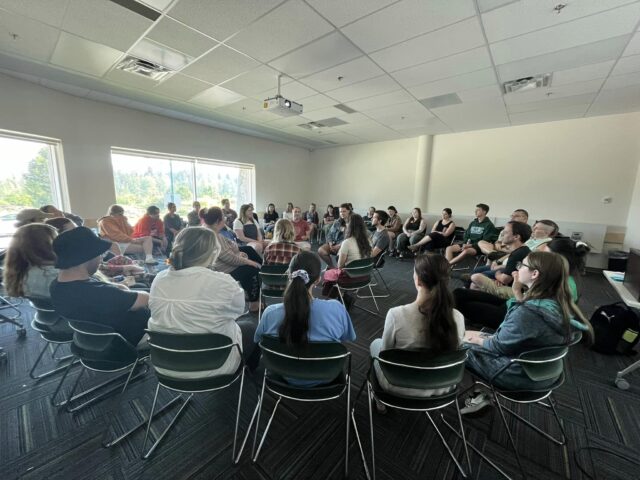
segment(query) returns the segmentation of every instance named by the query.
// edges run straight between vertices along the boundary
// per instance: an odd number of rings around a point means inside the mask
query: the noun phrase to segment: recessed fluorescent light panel
[[[181,69],[193,60],[193,58],[148,39],[142,38],[129,53],[135,56],[160,65],[174,71]]]

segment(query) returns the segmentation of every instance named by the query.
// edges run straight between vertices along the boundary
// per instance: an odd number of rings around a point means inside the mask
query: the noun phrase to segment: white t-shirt
[[[242,336],[240,328],[235,321],[245,310],[245,296],[244,291],[229,274],[213,271],[204,267],[191,267],[181,270],[166,269],[157,275],[151,286],[149,304],[151,315],[148,324],[149,330],[171,333],[216,333],[228,336],[242,348]],[[185,373],[180,374],[180,378],[200,378],[216,375],[229,374],[235,372],[241,362],[235,346],[225,364],[217,370]],[[157,369],[161,373],[172,373]]]
[[[346,256],[346,261],[345,265],[354,260],[357,260],[362,258],[356,239],[354,237],[350,237],[343,241],[340,246],[338,253],[339,258],[342,256]]]
[[[405,305],[399,306],[390,309],[387,314],[383,331],[381,351],[395,348],[404,349],[430,348],[430,344],[426,337],[425,324],[423,316],[415,303]],[[377,362],[375,366],[379,383],[384,390],[403,395],[426,397],[446,393],[446,389],[432,390],[420,390],[397,387],[390,385],[384,376]],[[457,329],[459,343],[461,344],[464,337],[465,329],[464,316],[454,308],[453,313]]]

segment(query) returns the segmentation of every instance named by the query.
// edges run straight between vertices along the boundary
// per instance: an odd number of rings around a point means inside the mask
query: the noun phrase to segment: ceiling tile
[[[148,38],[191,56],[195,58],[217,45],[216,41],[168,17],[163,17],[151,30],[147,35]]]
[[[242,73],[250,70],[258,65],[256,61],[223,45],[216,48],[182,70],[182,72],[188,75],[213,84],[220,83]]]
[[[570,84],[576,82],[600,78],[604,78],[608,76],[615,61],[613,60],[564,70],[560,70],[553,73],[552,82],[552,86],[556,86]]]
[[[592,64],[618,58],[628,41],[630,36],[626,35],[590,44],[558,51],[553,53],[530,58],[498,66],[497,69],[502,81],[510,80],[537,74],[572,68],[584,65]]]
[[[365,115],[377,121],[384,123],[386,118],[393,117],[399,119],[403,116],[407,116],[412,115],[427,118],[434,116],[421,104],[413,99],[413,101],[404,103],[378,107],[374,109],[363,111]]]
[[[223,86],[246,96],[252,96],[265,91],[268,89],[277,90],[277,79],[280,72],[266,65],[261,66],[243,74],[224,83]],[[293,80],[289,77],[283,76],[281,81],[283,85]]]
[[[495,98],[485,100],[454,105],[437,109],[437,117],[454,130],[458,131],[479,128],[492,128],[500,126],[507,126],[509,122],[504,104],[501,98]]]
[[[164,11],[169,5],[173,0],[136,0],[159,11]]]
[[[424,33],[429,32],[477,14],[472,0],[406,0],[394,4],[353,23],[342,29],[343,33],[366,52],[371,52],[411,38]]]
[[[452,130],[446,125],[442,122],[435,118],[426,126],[422,126],[414,128],[404,129],[398,131],[407,138],[417,137],[423,135],[431,135],[451,133]]]
[[[302,82],[319,91],[326,91],[344,86],[381,75],[385,72],[381,69],[366,56],[362,56],[353,60],[349,61],[315,74],[303,78]],[[339,81],[338,77],[343,77]]]
[[[521,113],[513,114],[510,115],[511,124],[515,125],[546,122],[578,118],[582,118],[589,106],[589,102],[585,104],[568,106],[566,107],[548,110],[539,110]]]
[[[590,93],[568,96],[557,98],[552,98],[552,97],[542,100],[532,102],[507,105],[507,109],[510,114],[515,114],[529,112],[537,110],[554,110],[577,105],[588,105],[594,100],[597,94],[595,91]]]
[[[49,60],[54,50],[59,34],[59,30],[34,20],[8,12],[0,11],[0,50],[27,57],[33,59],[45,62]],[[14,40],[12,34],[18,35]]]
[[[512,3],[520,1],[521,0],[477,0],[480,12],[487,12],[496,8]]]
[[[446,129],[446,127],[438,118],[430,117],[425,118],[423,117],[418,118],[407,116],[405,118],[398,121],[390,121],[386,120],[381,122],[391,128],[401,133],[408,131],[413,131],[419,128],[424,129],[422,134],[431,133],[434,129],[439,130]]]
[[[343,26],[368,14],[393,3],[398,0],[307,0],[307,2],[328,20],[338,27]]]
[[[400,103],[405,103],[414,100],[412,96],[404,90],[398,90],[387,93],[378,95],[371,97],[348,102],[345,104],[349,107],[359,111],[371,110],[378,107]]]
[[[281,85],[281,95],[286,98],[294,101],[300,103],[300,99],[318,94],[318,92],[296,81],[292,81]],[[253,95],[254,98],[258,100],[262,100],[276,96],[277,92],[277,81],[272,85],[268,89]]]
[[[637,72],[621,75],[617,75],[609,77],[605,83],[602,89],[606,90],[622,88],[640,84],[640,71],[635,71]]]
[[[640,17],[640,3],[635,3],[630,5],[580,19],[523,35],[496,43],[490,45],[495,63],[499,65],[556,51],[560,45],[565,49],[603,40],[632,32]]]
[[[414,65],[423,63],[481,46],[485,44],[483,33],[476,17],[468,19],[438,30],[412,39],[371,54],[372,59],[387,71],[391,72]]]
[[[113,2],[101,0],[70,0],[62,26],[64,30],[98,43],[104,44],[122,51],[127,51],[154,22],[125,8]]]
[[[345,112],[341,110],[337,109],[333,107],[328,107],[316,110],[307,112],[308,111],[304,111],[304,116],[310,120],[315,121],[328,118],[337,117],[344,117],[350,115]]]
[[[457,92],[474,88],[497,84],[496,78],[493,68],[489,68],[457,76],[443,79],[415,86],[408,89],[415,97],[421,99],[448,93]]]
[[[633,55],[640,54],[640,32],[636,32],[633,36],[624,51],[623,56]]]
[[[640,71],[640,54],[620,58],[611,73],[611,75],[620,75]]]
[[[266,62],[316,39],[332,31],[333,27],[307,5],[300,0],[292,0],[272,11],[258,22],[241,31],[226,43],[235,48],[259,60]]]
[[[177,73],[165,80],[155,88],[151,92],[185,101],[191,98],[197,94],[211,87],[212,85],[190,77]]]
[[[299,78],[336,65],[360,56],[361,52],[339,32],[335,32],[323,38],[315,41],[297,50],[270,62],[271,66],[295,78]]]
[[[61,32],[56,48],[51,59],[51,63],[58,65],[62,67],[99,77],[105,74],[109,69],[123,54],[122,52],[100,44],[69,34],[65,32]]]
[[[465,52],[441,59],[407,68],[393,73],[392,75],[400,83],[406,87],[420,85],[428,82],[459,75],[466,73],[491,67],[491,60],[487,50],[484,46],[470,51]]]
[[[325,93],[330,97],[335,99],[342,103],[350,102],[362,98],[369,97],[392,91],[398,88],[398,84],[390,77],[386,75],[381,76],[334,90]]]
[[[603,115],[636,111],[640,110],[640,85],[637,85],[629,87],[611,90],[603,90],[599,95],[587,112],[587,116]]]
[[[337,104],[337,101],[322,94],[317,94],[301,99],[300,102],[303,106],[303,112],[308,112],[332,106]]]
[[[156,86],[158,82],[138,74],[128,72],[118,69],[113,69],[106,74],[103,78],[109,82],[113,82],[142,90],[148,91]]]
[[[23,15],[49,25],[56,27],[60,27],[62,23],[63,19],[69,0],[0,0],[0,7],[17,14]],[[1,11],[0,15],[4,15]]]
[[[557,2],[534,0],[521,0],[517,2],[512,2],[507,6],[492,11],[482,15],[482,19],[488,39],[490,43],[549,27],[570,22],[582,17],[611,9],[630,2],[626,0],[587,1],[571,2],[563,2],[567,4],[559,15],[552,9]],[[481,11],[485,11],[482,5],[487,0],[482,0],[480,5]]]
[[[192,98],[189,102],[201,106],[212,108],[216,108],[237,102],[245,98],[241,95],[219,86],[215,86],[202,92]]]
[[[257,113],[263,110],[263,102],[253,99],[247,98],[226,106],[217,109],[216,112],[218,112],[235,116],[241,116],[250,114]]]
[[[294,116],[290,117],[281,117],[278,119],[268,122],[268,126],[274,128],[278,128],[278,129],[292,126],[296,126],[304,123],[308,123],[309,119],[303,116]]]
[[[143,38],[136,43],[134,47],[130,49],[128,53],[135,57],[143,59],[162,66],[174,71],[180,70],[195,59],[183,53],[156,42],[147,38]]]
[[[464,102],[468,102],[490,98],[501,97],[502,93],[500,87],[496,84],[488,86],[481,87],[457,92],[458,97]]]
[[[169,10],[168,15],[216,39],[221,41],[250,24],[283,1],[281,0],[180,0]]]

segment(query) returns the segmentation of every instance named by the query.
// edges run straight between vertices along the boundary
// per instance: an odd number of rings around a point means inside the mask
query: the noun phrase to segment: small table
[[[640,310],[640,302],[632,294],[623,283],[624,273],[605,270],[604,269],[603,274],[608,281],[616,291],[626,305],[630,308]],[[618,388],[625,390],[629,388],[629,382],[623,377],[635,370],[640,368],[640,359],[621,371],[617,372],[615,383]]]

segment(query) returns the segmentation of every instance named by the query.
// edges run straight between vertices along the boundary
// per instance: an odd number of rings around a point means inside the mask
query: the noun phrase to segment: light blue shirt
[[[330,342],[355,341],[356,335],[350,317],[343,304],[335,300],[313,299],[311,304],[308,336],[309,342]],[[263,313],[255,333],[254,341],[259,344],[263,335],[278,336],[278,331],[285,314],[283,303],[268,306]],[[288,382],[297,386],[313,386],[319,383],[286,378]]]

